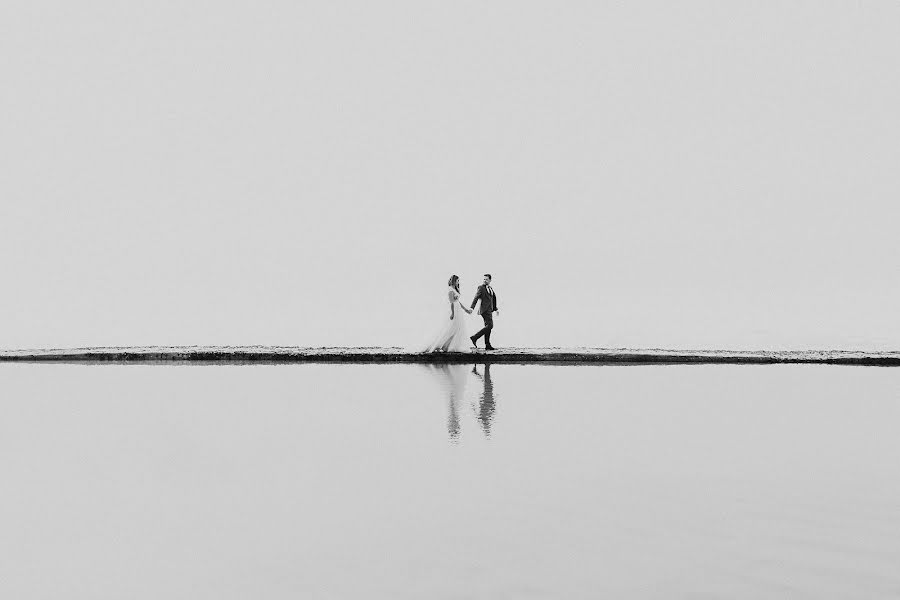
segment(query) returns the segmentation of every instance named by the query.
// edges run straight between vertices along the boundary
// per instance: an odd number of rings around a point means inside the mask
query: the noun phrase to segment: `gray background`
[[[6,348],[110,344],[183,344],[414,345],[427,340],[443,314],[444,285],[451,272],[460,274],[467,299],[483,272],[492,271],[502,310],[493,341],[498,345],[896,348],[900,343],[896,244],[900,143],[900,2],[681,3],[471,2],[43,2],[7,0],[0,6],[0,249],[5,259],[0,297],[0,346]]]

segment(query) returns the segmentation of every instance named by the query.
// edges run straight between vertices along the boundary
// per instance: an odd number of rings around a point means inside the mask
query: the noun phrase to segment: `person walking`
[[[483,284],[478,287],[475,297],[470,305],[473,310],[480,300],[479,314],[483,317],[484,327],[470,338],[474,347],[477,348],[477,341],[483,336],[485,340],[485,350],[495,350],[491,343],[491,332],[493,328],[493,319],[494,313],[499,313],[496,294],[491,286],[492,278],[491,274],[485,274]]]

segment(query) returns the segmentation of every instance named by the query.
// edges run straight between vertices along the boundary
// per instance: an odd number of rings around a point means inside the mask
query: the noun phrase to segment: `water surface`
[[[0,423],[0,597],[7,598],[749,598],[894,598],[900,594],[900,369],[785,365],[772,366],[262,365],[239,366],[63,365],[0,365],[3,419]]]

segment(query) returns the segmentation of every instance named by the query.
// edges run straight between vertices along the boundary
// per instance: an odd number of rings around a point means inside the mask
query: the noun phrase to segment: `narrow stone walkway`
[[[501,348],[489,352],[482,350],[459,353],[439,353],[425,354],[397,347],[320,347],[250,346],[150,346],[146,347],[106,347],[49,349],[0,350],[0,362],[74,362],[83,363],[116,362],[156,362],[183,361],[237,363],[254,362],[363,363],[473,363],[558,364],[750,364],[805,363],[889,366],[900,366],[900,352],[833,351],[829,350],[780,351],[680,350],[612,348]]]

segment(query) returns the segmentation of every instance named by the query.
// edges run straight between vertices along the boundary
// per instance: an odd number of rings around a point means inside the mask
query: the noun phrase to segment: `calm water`
[[[773,598],[897,598],[900,589],[900,369],[814,366],[655,366],[627,367],[351,365],[160,366],[1,365],[0,483],[0,598]]]

